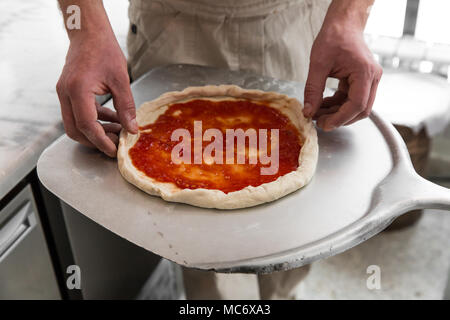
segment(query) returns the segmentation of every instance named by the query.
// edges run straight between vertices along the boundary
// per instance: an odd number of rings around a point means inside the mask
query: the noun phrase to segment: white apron
[[[136,79],[151,68],[158,66],[177,63],[184,63],[226,68],[233,70],[248,70],[259,74],[286,80],[306,81],[309,63],[309,55],[313,41],[320,29],[330,0],[130,0],[129,14],[130,28],[127,41],[129,58],[129,67],[132,78]]]
[[[127,39],[128,55],[128,65],[131,77],[136,79],[152,68],[169,64],[183,63],[225,68],[233,70],[248,70],[259,74],[287,80],[306,82],[309,64],[309,56],[313,41],[319,31],[331,0],[130,0],[129,14],[130,28]],[[308,266],[292,270],[258,277],[254,275],[235,275],[219,274],[188,269],[183,270],[187,299],[255,299],[292,298],[296,286],[308,272]]]

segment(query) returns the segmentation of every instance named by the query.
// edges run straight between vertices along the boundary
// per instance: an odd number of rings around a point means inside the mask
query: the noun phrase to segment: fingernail
[[[311,109],[312,107],[310,103],[306,103],[304,109],[303,114],[307,117],[309,117],[311,112]]]
[[[138,129],[138,124],[136,120],[137,119],[133,119],[129,122],[131,122],[131,129],[135,132],[137,133],[139,128]]]
[[[113,151],[111,151],[105,152],[106,155],[111,158],[115,158],[116,156],[117,150]]]

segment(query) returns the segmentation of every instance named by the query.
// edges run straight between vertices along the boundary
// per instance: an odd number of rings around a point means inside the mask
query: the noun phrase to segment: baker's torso
[[[130,0],[129,14],[130,26],[128,37],[128,61],[131,74],[134,80],[153,67],[177,63],[184,63],[218,67],[234,70],[247,70],[260,74],[287,80],[306,81],[309,62],[309,55],[313,41],[319,31],[330,0],[165,0]]]

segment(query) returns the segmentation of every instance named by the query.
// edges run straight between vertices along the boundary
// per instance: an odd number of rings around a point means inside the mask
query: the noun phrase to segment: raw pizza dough
[[[137,122],[141,127],[155,122],[159,116],[164,113],[170,104],[182,102],[195,98],[228,99],[248,99],[254,101],[263,101],[267,105],[278,110],[287,117],[298,130],[301,136],[299,140],[303,142],[299,156],[299,165],[296,170],[284,175],[273,181],[256,186],[249,186],[237,191],[226,193],[222,191],[202,188],[194,189],[182,189],[172,183],[156,181],[134,167],[128,153],[139,137],[139,133],[134,135],[122,129],[118,151],[118,166],[122,175],[126,180],[149,194],[158,196],[168,201],[185,203],[200,207],[224,209],[233,209],[253,206],[278,199],[306,185],[311,179],[314,174],[318,158],[318,149],[317,132],[311,120],[304,117],[302,111],[303,107],[298,100],[275,92],[266,92],[258,90],[246,90],[234,85],[222,85],[218,86],[189,87],[180,92],[169,92],[152,101],[143,103],[137,111]]]

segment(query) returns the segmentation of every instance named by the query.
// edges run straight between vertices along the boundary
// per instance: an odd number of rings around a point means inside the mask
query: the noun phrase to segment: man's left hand
[[[363,27],[349,19],[337,19],[335,15],[326,19],[312,47],[309,72],[305,89],[305,107],[303,112],[306,117],[312,117],[317,121],[317,125],[325,131],[329,131],[341,126],[351,124],[366,117],[370,114],[375,98],[377,87],[382,74],[382,69],[374,59],[363,38]],[[334,95],[323,99],[323,92],[325,88],[325,83],[328,77],[339,79],[339,86]]]

